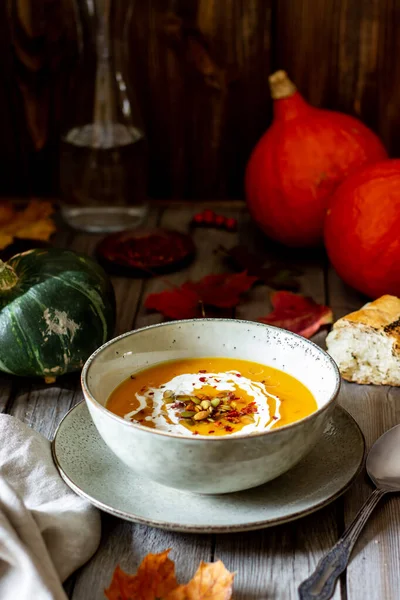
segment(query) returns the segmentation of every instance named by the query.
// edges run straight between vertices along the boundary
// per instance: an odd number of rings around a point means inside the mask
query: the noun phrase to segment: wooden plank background
[[[382,137],[391,155],[398,155],[400,148],[400,35],[400,0],[180,0],[126,0],[117,3],[114,30],[120,37],[125,10],[133,9],[128,39],[131,58],[129,73],[142,112],[149,141],[150,157],[149,192],[154,198],[241,198],[244,167],[252,147],[270,122],[271,110],[267,79],[270,73],[279,68],[285,68],[306,98],[315,105],[341,110],[358,116]],[[70,75],[79,56],[76,23],[77,5],[88,0],[4,0],[0,5],[0,195],[55,194],[58,186],[58,139],[65,112]]]

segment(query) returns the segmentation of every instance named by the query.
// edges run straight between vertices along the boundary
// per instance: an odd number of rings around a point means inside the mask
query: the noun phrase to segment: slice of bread
[[[365,384],[374,384],[400,386],[400,299],[394,296],[385,295],[338,320],[334,325],[326,340],[327,350],[337,364],[343,378],[349,381]]]

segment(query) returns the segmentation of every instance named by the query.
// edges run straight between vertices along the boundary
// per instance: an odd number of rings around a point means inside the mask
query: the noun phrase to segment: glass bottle
[[[130,14],[124,15],[124,31],[120,33],[120,39],[111,36],[112,0],[78,0],[80,35],[82,43],[82,59],[74,79],[73,93],[67,104],[66,124],[61,139],[60,174],[61,210],[64,220],[75,229],[96,232],[115,231],[135,227],[141,224],[147,212],[147,150],[144,131],[136,104],[125,74],[127,63],[127,32],[129,28]]]

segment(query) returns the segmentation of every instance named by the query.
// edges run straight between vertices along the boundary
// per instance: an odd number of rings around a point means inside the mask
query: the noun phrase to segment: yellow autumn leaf
[[[14,206],[8,203],[0,203],[0,250],[11,244],[14,238],[40,240],[47,241],[57,228],[51,216],[54,211],[51,202],[35,200],[31,200],[25,209],[21,210],[16,210]]]
[[[222,561],[211,563],[201,563],[192,580],[188,583],[180,586],[168,594],[165,600],[230,600],[232,596],[234,574],[227,570]]]

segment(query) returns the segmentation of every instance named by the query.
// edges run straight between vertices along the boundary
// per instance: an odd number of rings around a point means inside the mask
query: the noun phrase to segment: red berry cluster
[[[192,221],[193,225],[198,226],[214,227],[227,230],[232,232],[237,230],[237,220],[234,218],[229,218],[222,215],[218,215],[213,211],[209,209],[205,209],[200,213],[198,213],[194,216]]]

